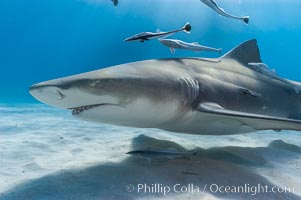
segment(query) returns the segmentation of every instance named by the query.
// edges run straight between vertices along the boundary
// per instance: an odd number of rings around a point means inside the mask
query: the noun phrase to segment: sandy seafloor
[[[0,200],[21,199],[54,199],[58,200],[71,199],[80,199],[84,200],[95,199],[226,199],[301,199],[301,132],[285,131],[280,132],[266,131],[242,135],[220,136],[200,136],[170,133],[155,129],[138,129],[97,124],[80,121],[72,117],[70,112],[51,108],[40,104],[12,105],[1,104],[0,109]],[[220,186],[241,186],[247,184],[251,186],[266,185],[270,188],[275,186],[280,187],[292,187],[295,192],[289,193],[272,192],[248,193],[225,193],[213,192],[209,189],[212,184],[216,184]],[[171,149],[180,151],[191,150],[197,152],[197,156],[174,158],[158,158],[151,160],[143,158],[130,156],[125,153],[133,149]],[[138,184],[159,184],[172,188],[170,192],[165,195],[159,192],[137,192]],[[186,186],[192,184],[203,190],[206,185],[205,192],[191,191],[181,193],[175,192],[172,187],[176,184]],[[134,186],[134,191],[129,192],[125,189]]]

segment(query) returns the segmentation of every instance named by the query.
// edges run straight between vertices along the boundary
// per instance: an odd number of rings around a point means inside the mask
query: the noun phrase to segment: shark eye
[[[88,87],[95,87],[96,85],[96,81],[92,80],[93,81],[89,81],[88,85],[90,86]]]

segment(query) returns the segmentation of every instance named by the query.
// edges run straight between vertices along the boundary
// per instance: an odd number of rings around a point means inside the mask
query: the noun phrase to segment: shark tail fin
[[[191,28],[192,30],[192,27],[188,21],[184,26],[183,29],[183,31],[189,34],[190,34]]]
[[[243,19],[244,23],[248,24],[249,22],[250,17],[248,16],[244,16]]]

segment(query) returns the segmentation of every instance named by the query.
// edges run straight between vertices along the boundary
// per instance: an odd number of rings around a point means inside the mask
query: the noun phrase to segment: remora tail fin
[[[182,29],[183,29],[183,31],[189,34],[190,34],[190,32],[192,28],[189,22],[187,22]]]
[[[244,42],[233,49],[231,50],[223,56],[222,55],[221,59],[226,59],[226,58],[235,60],[246,66],[248,66],[248,63],[262,63],[261,56],[260,58],[260,53],[259,49],[257,45],[257,41],[256,39],[252,39],[245,42]]]
[[[245,16],[241,19],[243,19],[244,23],[248,24],[249,22],[250,17],[249,16]]]

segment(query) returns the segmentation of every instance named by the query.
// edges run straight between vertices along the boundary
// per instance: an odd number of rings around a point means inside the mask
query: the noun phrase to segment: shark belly
[[[86,121],[116,125],[129,127],[146,128],[156,128],[161,126],[171,121],[170,119],[175,119],[179,117],[183,111],[181,111],[181,105],[176,101],[169,101],[168,104],[163,103],[161,104],[154,104],[154,102],[144,98],[139,98],[133,102],[129,105],[124,105],[120,104],[120,106],[113,106],[109,105],[97,107],[90,109],[79,114],[74,115],[75,117]],[[145,109],[147,108],[153,108],[151,109]],[[173,114],[177,113],[178,115]]]

